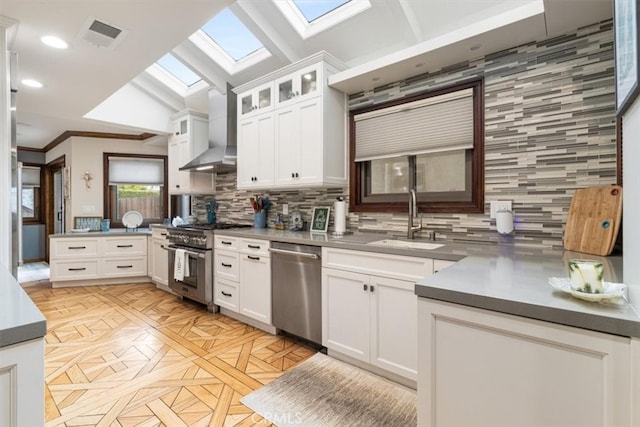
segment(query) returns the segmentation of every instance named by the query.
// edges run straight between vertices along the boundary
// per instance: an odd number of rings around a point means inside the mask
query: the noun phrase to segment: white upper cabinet
[[[215,174],[189,171],[180,171],[179,169],[198,155],[208,149],[208,120],[206,115],[186,111],[172,116],[172,125],[173,133],[169,136],[168,145],[168,172],[169,194],[215,194]]]
[[[278,107],[320,95],[323,88],[318,85],[322,82],[323,67],[321,63],[315,63],[275,80],[276,96],[276,107]]]
[[[273,92],[274,82],[269,82],[243,93],[237,97],[238,107],[237,105],[238,119],[246,118],[261,113],[273,110],[275,101]]]
[[[321,52],[235,89],[238,94],[238,188],[249,189],[342,186],[347,184],[347,107],[345,94],[329,87],[327,83],[327,76],[346,68],[334,58],[324,52]],[[264,101],[264,107],[255,104],[255,100],[260,98],[260,88],[264,91],[271,87],[270,104]]]

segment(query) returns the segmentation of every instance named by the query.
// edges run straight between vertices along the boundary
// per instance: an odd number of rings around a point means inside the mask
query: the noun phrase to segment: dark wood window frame
[[[45,175],[44,166],[46,165],[40,164],[27,162],[23,162],[23,167],[36,167],[40,168],[40,189],[36,192],[38,197],[34,200],[36,215],[32,218],[24,218],[23,216],[22,223],[25,225],[45,224],[45,217],[43,207],[45,204],[45,198],[43,189],[44,185]]]
[[[112,219],[111,216],[111,201],[109,185],[109,157],[121,157],[147,159],[162,159],[164,163],[164,176],[165,184],[162,188],[162,199],[163,207],[162,218],[168,217],[168,157],[164,155],[140,154],[116,153],[108,153],[104,152],[103,157],[103,217],[111,219],[111,220],[110,225],[113,228],[124,228],[122,221]],[[146,220],[140,225],[143,227],[147,227],[151,224]]]
[[[484,213],[484,79],[474,79],[437,89],[425,91],[414,95],[351,111],[349,115],[349,176],[350,210],[356,212],[402,213],[408,211],[408,198],[392,194],[386,196],[377,196],[368,200],[363,193],[366,183],[365,162],[355,162],[355,115],[373,111],[445,94],[469,88],[473,90],[473,107],[474,123],[473,127],[474,143],[473,153],[470,159],[471,165],[471,201],[430,201],[425,198],[425,193],[418,193],[418,211],[428,213]]]

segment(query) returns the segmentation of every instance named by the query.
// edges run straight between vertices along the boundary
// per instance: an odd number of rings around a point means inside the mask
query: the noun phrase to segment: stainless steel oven
[[[213,289],[213,231],[185,228],[168,228],[169,272],[169,287],[175,293],[206,305],[209,310],[213,312],[215,308],[212,301]],[[184,266],[181,275],[176,275],[175,265],[177,256],[183,257],[180,263]],[[181,276],[180,280],[176,276]]]
[[[210,249],[203,249],[187,248],[173,244],[168,245],[169,255],[169,287],[177,294],[199,302],[208,305],[212,303],[212,286],[213,254]],[[176,260],[176,253],[181,254],[180,250],[184,251],[184,263],[185,265],[183,278],[179,280],[175,278],[175,272],[174,268]],[[214,307],[208,307],[212,312]]]

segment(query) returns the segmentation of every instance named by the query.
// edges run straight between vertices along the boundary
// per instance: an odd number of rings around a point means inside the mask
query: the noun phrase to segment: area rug
[[[400,426],[405,427],[417,425],[416,406],[416,395],[414,391],[322,354],[318,353],[272,382],[242,398],[241,402],[277,426],[323,426]]]

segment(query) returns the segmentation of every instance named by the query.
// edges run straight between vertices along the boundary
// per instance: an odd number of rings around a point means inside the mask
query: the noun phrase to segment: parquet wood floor
[[[46,408],[46,426],[245,426],[270,424],[239,402],[240,398],[276,378],[289,369],[312,355],[315,351],[283,337],[272,335],[220,314],[212,314],[197,305],[182,301],[150,284],[58,288],[39,285],[24,287],[46,318],[48,327],[45,350]]]

